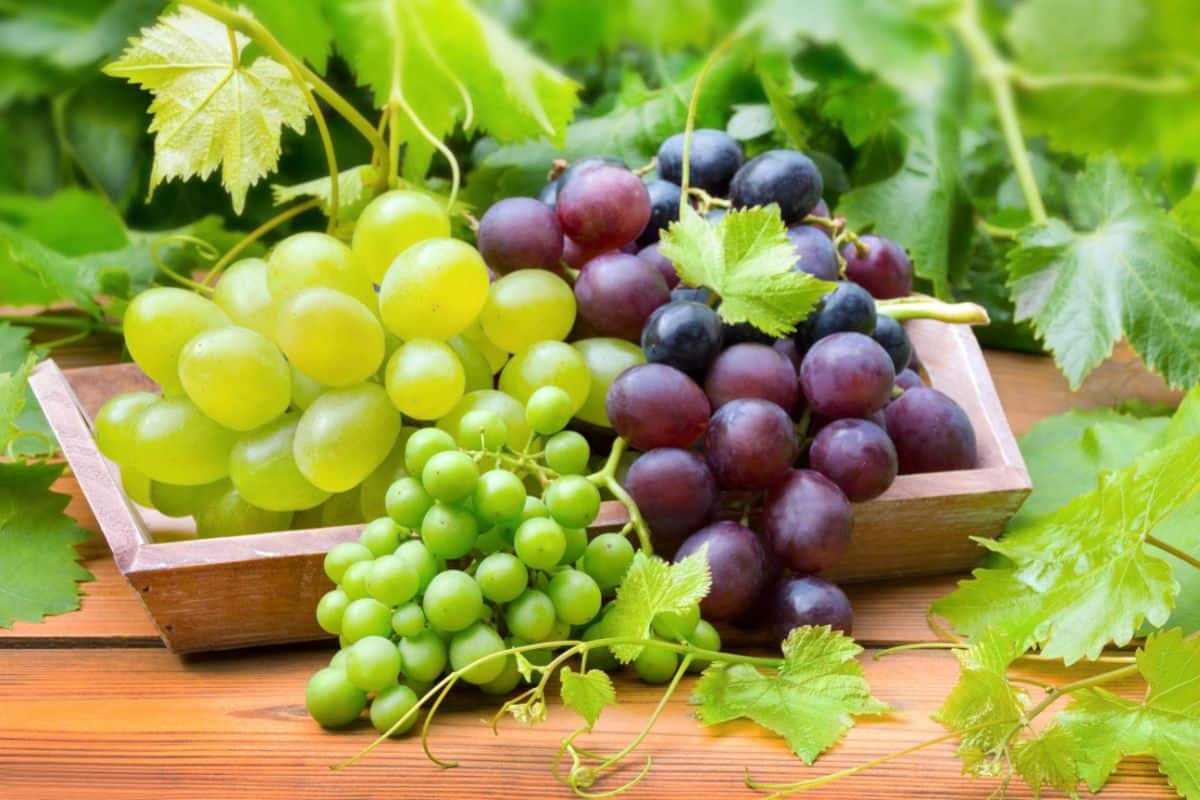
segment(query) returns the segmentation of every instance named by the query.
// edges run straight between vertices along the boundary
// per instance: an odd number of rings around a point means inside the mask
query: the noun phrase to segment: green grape
[[[296,463],[293,448],[297,429],[300,423],[300,414],[293,412],[280,417],[264,426],[242,436],[230,452],[229,471],[232,484],[247,501],[265,509],[278,511],[314,508],[330,498],[330,493],[317,488],[304,477]]]
[[[233,430],[246,431],[262,426],[282,414],[288,408],[291,398],[291,380],[289,367],[278,347],[261,334],[246,328],[229,327],[201,332],[182,349],[179,360],[179,377],[189,398],[210,418],[222,425]]]
[[[348,569],[357,562],[370,561],[373,557],[372,552],[364,545],[359,542],[341,542],[331,547],[324,559],[323,565],[325,573],[334,584],[341,584]]]
[[[596,647],[588,651],[588,667],[609,671],[616,669],[621,665],[609,647]],[[610,637],[609,615],[602,615],[598,620],[594,622],[585,629],[581,638],[585,641],[593,641]]]
[[[352,386],[332,389],[323,394],[303,413],[295,435],[293,451],[300,471],[315,486],[329,492],[344,492],[360,484],[388,455],[400,431],[400,416],[392,406],[383,388],[370,382]]]
[[[506,529],[500,526],[494,526],[479,535],[475,542],[474,549],[479,555],[487,556],[505,549],[511,546],[511,540],[506,539],[505,533]]]
[[[370,597],[362,597],[352,600],[343,612],[341,634],[351,644],[369,636],[388,637],[391,632],[391,609],[386,605]],[[343,591],[347,591],[344,584]]]
[[[481,449],[492,452],[498,452],[507,441],[508,432],[506,422],[497,414],[485,408],[467,412],[460,420],[457,433],[457,443],[465,449],[474,450]]]
[[[339,586],[352,601],[369,597],[368,580],[373,562],[372,558],[367,560],[351,563],[345,571]]]
[[[480,690],[487,694],[496,695],[505,695],[512,691],[520,681],[521,677],[516,658],[510,654],[501,660],[503,665],[498,676],[489,682],[479,685]]]
[[[616,338],[592,338],[574,342],[573,346],[582,356],[589,374],[592,390],[585,401],[575,414],[581,420],[607,428],[612,428],[606,409],[606,399],[609,387],[618,375],[631,366],[645,363],[644,353],[637,344]]]
[[[556,386],[544,386],[533,392],[526,404],[525,411],[527,421],[535,432],[548,436],[562,430],[569,423],[572,413],[572,402],[570,396],[562,389]]]
[[[559,341],[542,341],[517,354],[502,370],[499,382],[500,390],[510,395],[522,404],[526,403],[536,390],[544,386],[556,386],[566,392],[571,399],[571,411],[575,414],[587,399],[591,385],[591,379],[582,356],[571,346]]]
[[[526,589],[515,599],[508,604],[505,610],[505,619],[508,630],[514,635],[530,642],[542,641],[553,629],[556,618],[556,611],[552,600],[547,594],[536,589]]]
[[[353,684],[343,670],[331,667],[320,670],[311,677],[306,687],[305,700],[307,709],[311,717],[320,725],[327,728],[335,728],[344,726],[358,719],[366,705],[366,694]]]
[[[364,207],[355,224],[351,247],[355,255],[375,284],[382,282],[390,266],[398,255],[413,244],[430,238],[450,236],[450,219],[444,207],[430,196],[413,191],[393,190],[379,195]]]
[[[208,538],[283,531],[290,529],[294,512],[262,509],[248,502],[230,485],[222,491],[203,494],[193,514],[196,525],[196,533],[199,538]]]
[[[583,557],[583,568],[597,583],[603,591],[609,591],[620,585],[633,560],[635,554],[633,546],[625,536],[617,533],[604,533],[597,536],[589,542]]]
[[[403,671],[406,678],[412,681],[432,682],[441,676],[448,660],[447,647],[444,641],[433,631],[426,629],[413,636],[402,638],[399,644]]]
[[[405,448],[405,468],[410,476],[420,476],[427,462],[435,455],[442,452],[456,450],[456,445],[452,436],[444,431],[436,428],[424,428],[414,432],[409,439]]]
[[[396,609],[392,616],[392,630],[401,637],[415,636],[425,629],[426,619],[419,603],[414,601],[405,604]]]
[[[537,518],[548,518],[549,514],[542,499],[532,496],[527,496],[525,500],[523,509],[521,515],[521,522]]]
[[[372,725],[381,734],[389,733],[393,736],[399,736],[409,731],[416,723],[418,714],[408,714],[419,701],[417,694],[408,685],[401,684],[385,689],[376,696],[370,705],[369,714]],[[403,724],[396,726],[403,719]]]
[[[673,678],[678,666],[678,658],[675,652],[661,647],[653,646],[644,646],[640,655],[633,662],[634,669],[642,680],[651,684],[664,684]]]
[[[178,374],[179,356],[185,345],[196,335],[207,330],[229,326],[231,322],[223,310],[213,302],[193,292],[175,288],[153,288],[138,294],[130,303],[122,320],[125,343],[133,359],[144,372],[159,385],[166,396],[178,396],[184,392]]]
[[[268,286],[267,263],[261,258],[247,258],[235,262],[226,269],[215,286],[211,300],[223,310],[234,324],[251,329],[270,339],[274,339],[278,308]]]
[[[464,370],[466,392],[482,390],[489,390],[494,388],[492,367],[486,358],[475,345],[468,341],[460,334],[447,340],[447,344],[453,349]]]
[[[447,414],[463,398],[465,387],[465,375],[463,367],[453,349],[444,342],[427,339],[413,339],[400,346],[388,360],[385,375],[385,384],[392,403],[403,413],[418,420],[435,420]]]
[[[291,377],[291,404],[301,410],[307,409],[327,388],[301,372],[293,365],[289,365]]]
[[[692,633],[700,620],[700,610],[698,604],[692,604],[683,611],[663,611],[655,615],[652,622],[653,630],[656,635],[668,641],[675,641],[686,640]]]
[[[333,495],[319,507],[319,520],[318,527],[336,527],[360,524],[365,521],[361,513],[360,487],[354,487],[346,492],[337,493]]]
[[[341,624],[344,613],[351,600],[341,589],[333,589],[322,596],[317,605],[316,612],[316,618],[319,625],[325,632],[337,636],[341,631]]]
[[[554,605],[558,618],[571,625],[585,625],[595,618],[601,607],[601,591],[596,582],[584,572],[572,569],[566,569],[555,574],[548,585],[547,592]]]
[[[370,596],[391,607],[398,606],[411,600],[417,593],[419,586],[419,577],[414,567],[407,559],[391,554],[376,558],[367,577],[367,588]]]
[[[368,306],[353,297],[328,288],[310,288],[299,292],[289,299],[280,310],[277,325],[277,342],[290,363],[303,373],[324,386],[339,387],[358,383],[374,375],[384,359],[384,337],[382,328]]]
[[[381,691],[397,683],[401,665],[401,657],[398,648],[385,636],[372,635],[361,638],[351,648],[346,664],[346,672],[352,683],[365,691],[372,692]]]
[[[430,552],[437,557],[447,559],[459,558],[470,552],[478,536],[478,524],[470,511],[440,503],[436,503],[425,515],[420,528],[421,540]]]
[[[220,480],[207,484],[192,486],[183,486],[150,480],[148,492],[152,507],[167,516],[179,518],[193,515],[204,501],[210,496],[223,492],[227,487],[226,481]]]
[[[485,598],[496,603],[506,603],[515,599],[527,588],[529,576],[527,568],[519,559],[508,553],[497,552],[486,557],[477,566],[474,578]]]
[[[574,431],[563,431],[549,438],[544,449],[544,456],[547,466],[561,475],[582,475],[586,473],[590,454],[590,447],[585,437]]]
[[[480,589],[470,575],[458,570],[447,570],[437,575],[426,589],[422,601],[422,607],[426,617],[430,624],[441,631],[452,633],[466,628],[477,621],[483,605],[483,597]]]
[[[708,622],[701,618],[692,632],[687,636],[687,641],[694,646],[703,649],[713,651],[721,651],[721,642],[719,632]],[[688,667],[688,672],[699,672],[706,668],[710,662],[699,660],[693,660]]]
[[[360,534],[360,542],[372,552],[373,556],[377,558],[394,553],[399,544],[401,532],[399,526],[391,518],[383,517],[366,524]]]
[[[552,519],[538,517],[522,522],[517,529],[514,539],[514,545],[517,556],[528,566],[535,569],[548,570],[556,566],[564,554],[566,546],[566,538],[561,526]]]
[[[491,374],[498,373],[507,361],[510,354],[490,340],[483,332],[481,324],[476,320],[460,334],[463,339],[473,345],[487,360]]]
[[[97,413],[93,422],[93,431],[97,446],[102,453],[114,462],[124,465],[132,462],[136,454],[133,448],[137,419],[143,411],[159,399],[149,392],[127,392],[115,396],[106,402]]]
[[[464,500],[473,493],[479,480],[479,471],[472,457],[458,449],[436,453],[426,463],[421,472],[421,481],[428,492],[438,501],[452,504]]]
[[[599,511],[601,499],[598,489],[586,478],[576,475],[567,475],[554,480],[546,489],[543,495],[543,499],[552,518],[565,528],[584,528],[595,520]]]
[[[474,492],[474,508],[476,515],[488,523],[496,524],[517,521],[523,512],[527,498],[525,488],[519,477],[509,471],[501,469],[493,469],[481,475]]]
[[[575,322],[576,306],[574,294],[571,288],[563,279],[552,273],[541,269],[524,269],[505,275],[492,284],[480,316],[480,323],[487,338],[509,352],[518,353],[539,341],[561,341],[569,334]]]
[[[344,671],[346,667],[346,663],[349,655],[349,648],[340,648],[329,661],[329,666]]]
[[[136,454],[134,466],[152,480],[181,485],[201,485],[224,478],[228,473],[230,455],[239,435],[209,419],[187,398],[160,399],[144,408],[138,416],[134,430],[133,449]]]
[[[388,515],[397,523],[409,529],[418,529],[428,510],[432,507],[434,500],[425,490],[419,481],[411,477],[404,477],[392,483],[387,492],[385,502]]]
[[[396,550],[395,555],[408,560],[417,572],[419,579],[419,591],[424,592],[439,572],[440,567],[436,559],[422,541],[411,539],[401,544]]]
[[[454,435],[458,433],[461,420],[469,413],[476,410],[488,410],[498,415],[504,422],[507,428],[507,446],[519,452],[525,449],[529,442],[531,431],[524,417],[524,410],[522,404],[509,395],[497,390],[483,390],[466,394],[450,412],[437,422],[437,428]]]
[[[384,324],[395,334],[406,341],[418,338],[444,340],[462,332],[479,314],[488,295],[489,279],[487,268],[478,252],[468,244],[454,239],[438,237],[420,242],[402,252],[390,266],[380,288],[379,307]]]
[[[500,652],[506,649],[502,639],[493,628],[482,622],[477,622],[466,629],[455,634],[450,643],[449,651],[450,665],[453,670],[460,670],[480,659]],[[504,668],[504,658],[494,657],[464,671],[461,676],[462,680],[475,685],[485,684],[500,676]]]
[[[387,516],[387,508],[386,499],[388,490],[393,483],[407,475],[404,465],[404,454],[407,441],[415,429],[410,427],[403,427],[395,443],[384,460],[360,485],[360,505],[364,519],[372,520]]]
[[[276,244],[267,259],[267,278],[270,295],[281,305],[303,290],[314,288],[332,289],[347,295],[372,308],[376,301],[373,287],[367,274],[349,247],[333,237],[320,232],[302,232],[288,237]]]
[[[563,555],[558,564],[565,565],[572,564],[581,558],[586,551],[588,543],[588,535],[586,529],[580,528],[564,528],[564,533],[566,545]]]
[[[126,495],[136,503],[145,507],[152,507],[153,503],[150,495],[151,483],[150,478],[131,466],[127,465],[120,467],[121,483]]]

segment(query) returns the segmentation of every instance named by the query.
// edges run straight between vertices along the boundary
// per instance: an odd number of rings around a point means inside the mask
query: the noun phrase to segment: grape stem
[[[636,503],[615,478],[621,457],[627,448],[627,443],[622,437],[616,437],[606,463],[601,470],[588,476],[588,480],[598,487],[606,489],[625,506],[632,525],[638,536],[640,549],[648,555],[654,554],[649,528]]]
[[[946,303],[931,297],[920,295],[912,295],[907,297],[889,299],[876,301],[876,308],[878,313],[900,321],[910,319],[933,319],[955,324],[984,325],[989,324],[990,318],[985,308],[977,304],[968,302],[956,303]]]
[[[695,120],[702,88],[708,76],[721,56],[733,46],[740,36],[740,32],[736,31],[727,37],[711,52],[698,73],[689,103],[684,132],[682,154],[681,188],[680,211],[681,217],[688,201],[690,186],[690,153],[692,137],[695,126]]]
[[[1151,535],[1147,535],[1145,539],[1146,543],[1158,548],[1177,558],[1193,567],[1200,569],[1200,559],[1184,551],[1165,541]]]
[[[657,158],[651,158],[649,162],[633,171],[638,177],[642,177],[656,169],[657,163]]]

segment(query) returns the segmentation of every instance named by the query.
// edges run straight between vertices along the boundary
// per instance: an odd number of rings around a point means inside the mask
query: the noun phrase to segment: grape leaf
[[[370,189],[377,177],[378,169],[372,165],[360,165],[339,170],[338,177],[339,199],[339,217],[345,219],[354,219],[371,198]],[[271,188],[273,200],[276,205],[284,205],[303,198],[319,198],[322,211],[328,216],[331,197],[332,179],[326,176],[297,184],[289,185],[272,184]]]
[[[541,0],[531,20],[529,36],[546,48],[556,61],[592,59],[603,54],[615,52],[621,43],[635,43],[663,51],[672,51],[690,47],[704,48],[712,44],[718,34],[734,23],[730,12],[738,9],[736,4],[722,4],[709,0]]]
[[[25,234],[66,256],[77,256],[92,252],[118,249],[130,243],[122,219],[102,195],[76,188],[67,188],[45,198],[27,194],[0,194],[0,219],[17,227]]]
[[[5,223],[0,222],[0,303],[16,306],[47,305],[60,300],[70,301],[94,316],[100,315],[99,307],[94,297],[100,288],[92,276],[81,271],[77,262],[44,245],[36,239]]]
[[[808,764],[839,740],[853,724],[855,716],[884,714],[892,711],[889,706],[873,697],[861,667],[854,657],[863,650],[851,638],[829,628],[805,626],[791,631],[782,645],[784,662],[774,674],[765,674],[751,665],[716,663],[706,669],[696,686],[691,702],[699,706],[697,716],[702,725],[710,726],[745,717],[783,736],[791,750]]]
[[[823,296],[833,289],[833,284],[818,280],[800,270],[793,270],[796,256],[776,206],[729,211],[715,226],[686,206],[681,216],[661,237],[660,252],[675,263],[682,282],[689,285],[710,287],[723,298],[718,313],[728,323],[748,322],[771,336],[780,336],[793,332],[797,324],[809,314]]]
[[[30,346],[28,339],[30,330],[0,322],[0,453],[11,451],[14,455],[25,456],[48,455],[56,449],[54,436],[27,382],[29,372],[43,354]]]
[[[652,620],[658,613],[666,611],[683,611],[706,596],[711,586],[711,575],[707,560],[707,546],[672,565],[657,556],[647,556],[642,550],[637,553],[617,592],[612,610],[606,618],[609,635],[616,638],[643,639],[649,636]],[[641,652],[644,646],[635,644],[614,644],[611,649],[616,658],[624,663],[632,662]]]
[[[1053,723],[1034,737],[1020,739],[1012,745],[1012,763],[1017,772],[1032,790],[1035,799],[1040,798],[1042,787],[1047,786],[1075,797],[1080,778],[1074,753],[1082,746],[1075,732],[1060,725]]]
[[[93,576],[77,563],[80,557],[74,546],[91,536],[63,512],[69,497],[49,490],[52,482],[62,474],[63,464],[0,463],[0,627],[11,627],[14,621],[40,622],[46,615],[63,613],[79,608],[78,582],[91,580]]]
[[[1176,221],[1193,240],[1200,240],[1200,189],[1196,189],[1177,203],[1171,212],[1172,219]]]
[[[321,73],[325,72],[332,43],[332,36],[329,25],[322,12],[321,0],[228,0],[230,6],[244,5],[290,53],[310,63]]]
[[[181,7],[176,14],[161,18],[155,26],[144,29],[118,60],[104,67],[105,74],[126,79],[155,95],[149,110],[153,118],[150,129],[155,135],[155,155],[149,183],[150,193],[161,181],[199,176],[204,179],[221,166],[223,187],[231,195],[234,211],[241,214],[249,187],[276,168],[281,150],[281,136],[284,125],[302,134],[309,111],[302,92],[283,65],[264,56],[243,65],[240,57],[250,40],[190,7]]]
[[[585,721],[589,729],[594,726],[604,707],[616,703],[615,690],[609,676],[600,669],[592,669],[584,673],[576,673],[569,667],[564,667],[560,670],[561,694],[564,705],[576,711]]]
[[[1160,373],[1171,386],[1189,386],[1200,382],[1200,316],[1193,312],[1200,303],[1200,250],[1173,221],[1147,198],[1135,179],[1112,158],[1091,163],[1068,194],[1080,227],[1074,228],[1058,218],[1023,230],[1009,257],[1008,268],[1019,320],[1030,319],[1074,389],[1089,372],[1111,353],[1114,342],[1124,335],[1152,369]]]

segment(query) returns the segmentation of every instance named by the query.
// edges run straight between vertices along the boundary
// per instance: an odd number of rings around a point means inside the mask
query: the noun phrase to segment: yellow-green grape
[[[404,414],[417,420],[433,420],[441,417],[454,408],[464,395],[465,375],[463,367],[453,349],[444,342],[427,339],[413,339],[402,345],[388,361],[385,378],[387,392],[394,405]]]
[[[167,516],[180,518],[191,516],[209,498],[223,493],[230,488],[230,483],[225,478],[211,483],[191,486],[184,486],[150,480],[149,493],[152,507]]]
[[[300,291],[287,301],[279,313],[277,328],[277,341],[290,362],[303,373],[324,386],[345,386],[363,381],[375,373],[384,358],[384,337],[382,328],[368,307],[346,294],[326,288],[313,288]]]
[[[596,425],[612,428],[606,410],[606,399],[609,387],[618,375],[629,367],[645,363],[644,353],[638,345],[622,339],[602,337],[582,340],[572,343],[576,350],[582,355],[591,378],[592,389],[586,401],[576,413],[577,418]]]
[[[240,431],[252,430],[281,415],[288,407],[291,399],[291,380],[289,367],[278,347],[263,335],[247,328],[228,327],[203,332],[192,339],[181,352],[179,363],[179,376],[189,398],[208,416],[225,427]]]
[[[500,390],[510,395],[523,405],[537,389],[546,386],[557,386],[570,396],[572,413],[577,413],[589,396],[591,380],[586,363],[579,352],[566,343],[554,341],[543,341],[535,344],[514,356],[501,372],[499,383]]]
[[[294,514],[290,511],[269,511],[250,504],[233,488],[229,487],[226,491],[211,494],[203,499],[194,512],[197,537],[204,538],[243,535],[288,530]]]
[[[423,338],[444,340],[462,332],[478,315],[488,295],[489,279],[487,268],[478,252],[466,243],[450,238],[434,238],[417,243],[399,255],[388,270],[381,286],[379,298],[381,318],[388,329],[404,340]]]
[[[291,397],[291,404],[300,410],[307,409],[327,388],[303,373],[293,365],[290,366],[292,392]]]
[[[145,373],[162,387],[164,394],[171,396],[181,395],[184,391],[178,375],[179,356],[184,347],[194,336],[206,330],[228,326],[231,322],[223,310],[213,302],[192,292],[174,288],[152,288],[136,296],[126,311],[123,326],[126,345],[133,359]]]
[[[120,467],[120,475],[122,486],[127,496],[136,503],[147,508],[152,507],[150,492],[151,481],[148,476],[141,472],[131,465],[128,464]]]
[[[295,435],[293,450],[300,472],[315,486],[329,492],[344,492],[360,484],[387,456],[394,444],[401,427],[400,416],[391,403],[385,390],[376,384],[364,383],[357,385],[331,389],[323,394],[304,412]]]
[[[224,427],[207,417],[187,398],[159,399],[143,410],[136,423],[134,437],[135,467],[153,480],[182,485],[198,485],[212,482],[227,476],[229,456],[238,438],[237,432]]]
[[[364,519],[374,520],[387,515],[385,498],[388,490],[393,483],[407,474],[404,467],[405,444],[416,428],[403,427],[392,449],[384,460],[363,482],[360,487],[360,505]]]
[[[494,388],[493,373],[486,358],[475,345],[468,341],[461,334],[447,340],[447,344],[453,349],[463,367],[465,378],[465,391],[468,392]]]
[[[131,463],[135,454],[132,445],[137,420],[142,411],[158,400],[156,396],[148,392],[129,392],[117,395],[106,402],[97,414],[93,423],[94,436],[98,447],[103,454],[118,464],[126,464]]]
[[[361,511],[361,496],[360,487],[356,487],[350,490],[336,494],[317,508],[316,524],[309,527],[333,527],[359,524],[365,521]]]
[[[499,372],[509,359],[510,353],[493,342],[484,334],[481,324],[477,321],[466,328],[461,335],[463,339],[475,346],[487,361],[493,375]]]
[[[266,260],[258,258],[249,258],[237,261],[224,272],[215,287],[212,299],[228,316],[235,324],[254,330],[270,339],[274,339],[278,305],[269,291]]]
[[[331,236],[316,232],[302,232],[291,236],[278,243],[268,257],[268,288],[275,302],[282,304],[301,291],[312,288],[327,288],[342,292],[373,308],[376,301],[373,287],[367,273],[348,246]]]
[[[454,408],[437,422],[437,427],[448,432],[453,436],[457,436],[462,418],[471,411],[480,410],[492,411],[504,421],[507,429],[507,444],[512,450],[521,451],[529,444],[531,430],[525,418],[523,405],[508,394],[495,390],[481,390],[466,394]]]
[[[403,251],[417,242],[436,237],[449,237],[451,232],[450,220],[445,208],[430,196],[413,191],[393,190],[380,195],[366,205],[356,222],[352,242],[352,249],[374,282],[380,283],[394,260]]]
[[[319,505],[329,499],[330,494],[311,484],[300,472],[293,454],[294,439],[300,420],[300,413],[292,412],[278,418],[272,422],[243,436],[232,450],[229,467],[232,484],[246,501],[266,510],[285,511],[308,509]]]
[[[501,278],[492,285],[480,316],[483,333],[496,345],[512,353],[519,353],[538,341],[561,341],[570,333],[576,317],[576,304],[572,289],[565,281],[552,273],[539,269],[526,269],[514,272]]]

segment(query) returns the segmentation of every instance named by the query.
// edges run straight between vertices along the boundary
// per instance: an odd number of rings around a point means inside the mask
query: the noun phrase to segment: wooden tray
[[[91,431],[91,418],[107,399],[121,392],[155,388],[136,366],[128,364],[61,371],[52,360],[40,364],[29,379],[122,572],[141,598],[168,647],[177,652],[205,651],[328,638],[315,623],[313,610],[319,597],[331,587],[321,568],[324,554],[333,544],[357,537],[360,525],[217,538],[154,542],[155,536],[187,537],[189,525],[136,505],[124,495],[117,468],[99,453]],[[828,576],[842,582],[964,571],[977,564],[983,552],[968,537],[998,535],[1031,489],[1029,478],[975,338],[967,327],[912,320],[905,325],[933,386],[955,399],[969,415],[977,437],[980,465],[973,470],[901,476],[882,497],[855,506],[854,542],[849,553]],[[608,501],[593,529],[607,530],[625,523],[624,507]]]

